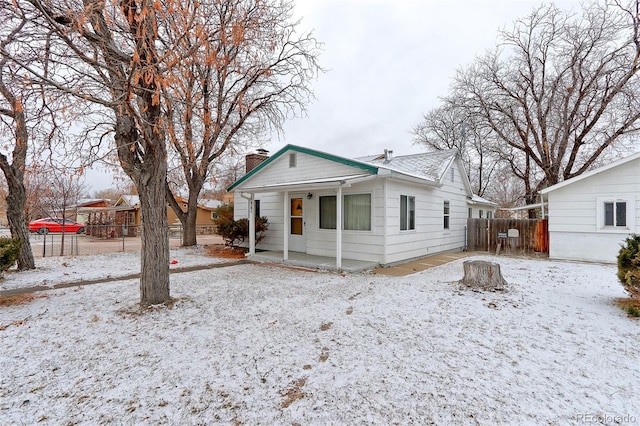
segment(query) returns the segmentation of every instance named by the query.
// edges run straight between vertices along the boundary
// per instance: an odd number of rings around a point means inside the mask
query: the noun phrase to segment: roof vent
[[[385,149],[384,152],[385,159],[385,163],[389,162],[392,160],[393,156],[393,150]]]

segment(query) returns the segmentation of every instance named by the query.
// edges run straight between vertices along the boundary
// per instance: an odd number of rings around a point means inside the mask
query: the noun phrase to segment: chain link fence
[[[34,256],[39,257],[64,256],[71,256],[80,254],[80,239],[83,235],[75,234],[50,233],[48,234],[35,234],[31,236],[30,242]]]

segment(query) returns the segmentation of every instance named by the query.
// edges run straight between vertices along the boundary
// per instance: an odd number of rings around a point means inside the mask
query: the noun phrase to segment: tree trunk
[[[189,202],[187,209],[186,217],[186,221],[183,225],[183,231],[182,246],[186,247],[193,246],[197,245],[197,234],[196,230],[197,214],[197,203],[193,203]]]
[[[25,213],[26,195],[26,191],[23,182],[13,179],[6,179],[8,184],[7,207],[7,218],[12,238],[22,241],[19,254],[17,261],[17,269],[21,271],[31,269],[35,269],[35,263],[30,242],[29,232],[26,223]]]
[[[464,273],[464,277],[461,284],[474,289],[493,291],[505,291],[507,283],[502,276],[499,264],[486,261],[466,261],[463,263]]]
[[[182,226],[182,247],[188,247],[197,245],[197,237],[196,228],[198,207],[197,206],[197,202],[201,187],[194,189],[192,183],[189,186],[189,194],[187,202],[187,212],[182,211],[182,206],[178,203],[172,191],[167,187],[166,191],[167,197],[167,201],[179,220]]]
[[[146,306],[160,304],[170,301],[169,262],[169,244],[165,189],[166,181],[166,163],[162,161],[154,167],[149,167],[143,175],[147,178],[138,183],[141,212],[142,231],[141,242],[141,261],[140,300],[141,306]]]
[[[169,248],[166,184],[167,178],[166,148],[161,134],[148,131],[155,139],[150,141],[140,140],[145,143],[145,150],[139,149],[135,142],[139,140],[139,136],[134,120],[126,115],[116,115],[116,130],[114,138],[118,149],[118,155],[123,169],[131,178],[135,184],[139,195],[142,227],[141,244],[140,303],[142,307],[170,302],[169,255]]]

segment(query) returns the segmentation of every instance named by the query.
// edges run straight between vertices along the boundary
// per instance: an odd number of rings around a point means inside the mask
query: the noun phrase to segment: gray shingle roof
[[[385,161],[385,154],[381,155],[357,158],[356,160],[397,172],[429,180],[435,182],[440,181],[446,170],[457,154],[457,150],[447,150],[416,154],[397,156],[393,156],[390,161]]]

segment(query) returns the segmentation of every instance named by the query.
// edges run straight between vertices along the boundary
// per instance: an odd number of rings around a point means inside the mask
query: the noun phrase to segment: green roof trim
[[[288,144],[266,160],[261,163],[244,176],[227,188],[227,192],[231,192],[240,185],[281,156],[288,151],[293,151],[313,156],[363,170],[371,173],[378,174],[378,167],[362,162],[334,155],[304,147]]]

